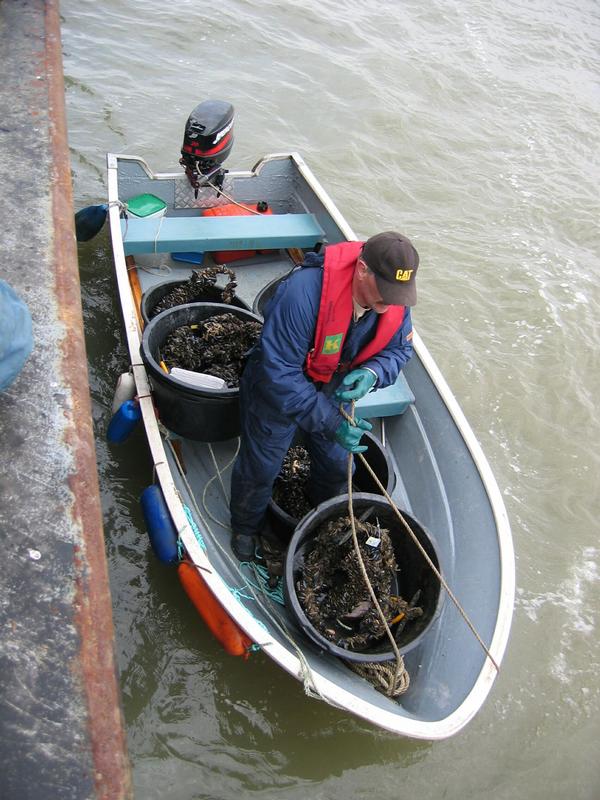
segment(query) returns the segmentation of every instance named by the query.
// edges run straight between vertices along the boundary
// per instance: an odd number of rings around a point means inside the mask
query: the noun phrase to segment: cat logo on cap
[[[396,275],[395,277],[397,281],[405,282],[410,280],[414,269],[403,269],[401,268],[396,271]]]

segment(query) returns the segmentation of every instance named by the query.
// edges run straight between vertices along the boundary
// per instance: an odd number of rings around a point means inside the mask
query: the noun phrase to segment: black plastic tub
[[[169,430],[183,437],[206,442],[221,441],[239,436],[240,430],[239,401],[239,388],[211,389],[199,389],[167,373],[161,368],[159,352],[161,346],[171,332],[182,326],[194,324],[213,316],[230,313],[244,320],[262,322],[261,318],[247,310],[226,304],[206,303],[193,303],[174,307],[163,312],[150,321],[144,330],[141,348],[142,359],[148,372],[160,420]]]
[[[155,316],[152,312],[156,305],[170,292],[174,289],[188,282],[187,280],[177,279],[163,282],[155,285],[146,291],[142,296],[140,307],[141,312],[145,325]],[[192,302],[222,303],[222,288],[217,285],[213,285],[205,288]],[[235,295],[234,296],[231,304],[225,304],[243,308],[250,311],[250,306]]]
[[[408,601],[420,590],[419,606],[423,609],[423,614],[406,625],[397,642],[400,653],[405,654],[417,646],[437,616],[444,596],[438,579],[399,519],[383,496],[365,493],[353,494],[353,507],[356,518],[369,507],[374,506],[374,512],[381,526],[390,531],[398,568],[397,574],[398,594]],[[385,636],[371,648],[359,651],[347,650],[332,643],[318,632],[306,616],[296,593],[296,583],[301,576],[305,554],[310,551],[311,542],[321,524],[347,514],[348,508],[348,495],[342,495],[323,503],[301,521],[290,542],[286,557],[284,576],[284,594],[287,607],[301,630],[323,651],[352,662],[382,662],[395,659],[395,654],[389,639]],[[419,522],[405,512],[400,511],[436,568],[440,570],[440,561],[433,537]]]
[[[290,273],[286,273],[285,275],[275,278],[263,287],[256,296],[253,302],[252,311],[264,319],[264,310],[268,302],[275,294],[280,283],[287,278]]]
[[[365,432],[361,439],[361,445],[366,445],[368,449],[362,454],[373,471],[390,496],[393,492],[396,480],[393,463],[389,455],[378,438],[369,432]],[[269,520],[274,531],[281,540],[288,542],[300,520],[285,512],[273,498],[269,502]],[[355,466],[353,484],[357,492],[382,494],[375,481],[359,457],[355,456],[354,460]],[[303,437],[300,432],[293,441],[293,445],[303,445]]]

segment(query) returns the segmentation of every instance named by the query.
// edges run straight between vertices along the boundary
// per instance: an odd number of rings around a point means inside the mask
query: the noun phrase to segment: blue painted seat
[[[361,418],[371,418],[391,416],[403,414],[411,403],[415,403],[415,397],[402,373],[400,373],[395,383],[388,387],[370,392],[364,397],[357,401],[355,407],[355,415]]]
[[[124,240],[125,254],[194,251],[208,252],[222,250],[264,250],[295,247],[300,248],[311,248],[324,239],[323,231],[312,214],[279,214],[269,215],[214,217],[157,217],[142,219],[130,217],[120,222]]]

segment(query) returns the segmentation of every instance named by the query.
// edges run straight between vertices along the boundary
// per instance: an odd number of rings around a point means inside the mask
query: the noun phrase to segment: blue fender
[[[162,492],[159,486],[153,485],[143,491],[140,500],[146,525],[152,548],[159,561],[166,564],[173,564],[179,562],[178,535],[169,512]]]
[[[75,220],[76,240],[79,242],[85,242],[95,237],[99,232],[103,226],[107,216],[108,208],[108,204],[99,204],[85,207],[76,213]]]
[[[115,444],[119,444],[123,442],[130,436],[140,419],[142,415],[139,403],[135,400],[126,400],[119,408],[110,421],[107,431],[107,437],[108,441]]]

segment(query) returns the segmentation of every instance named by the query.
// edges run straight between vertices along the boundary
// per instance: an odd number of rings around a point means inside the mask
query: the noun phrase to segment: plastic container
[[[141,410],[138,403],[134,400],[128,400],[123,402],[110,421],[107,431],[107,437],[108,441],[114,444],[119,444],[125,441],[131,434],[142,416]]]
[[[240,656],[246,660],[249,656],[253,642],[226,611],[211,590],[196,566],[188,561],[182,561],[178,567],[178,576],[186,593],[209,629],[227,652],[234,656]]]
[[[85,242],[90,240],[96,236],[102,228],[106,220],[108,209],[108,204],[100,204],[84,207],[75,214],[75,220],[76,240],[79,242]]]
[[[277,277],[264,286],[256,296],[253,303],[252,308],[253,313],[257,314],[262,318],[264,318],[264,310],[268,302],[275,294],[280,283],[286,278],[287,278],[289,273],[287,273],[283,276]]]
[[[111,409],[113,415],[117,413],[122,404],[128,400],[133,400],[136,394],[136,386],[134,377],[131,372],[121,373],[117,381]]]
[[[198,389],[164,371],[160,364],[159,350],[169,334],[181,326],[195,324],[216,315],[231,313],[243,320],[262,322],[260,318],[248,310],[225,304],[209,303],[192,303],[166,310],[151,320],[144,330],[140,353],[150,378],[154,398],[161,422],[170,430],[183,437],[206,442],[221,441],[239,436],[240,430],[239,407],[239,388],[215,389]]]
[[[164,201],[152,194],[144,193],[133,197],[126,201],[127,207],[127,211],[137,217],[146,218],[158,217],[163,216],[167,208],[167,204]]]
[[[202,265],[204,258],[204,252],[177,252],[169,254],[173,261],[197,265]]]
[[[179,561],[178,544],[178,536],[160,487],[155,484],[146,488],[142,494],[140,500],[143,514],[152,548],[156,556],[161,563],[172,564]]]
[[[157,304],[170,292],[177,287],[187,282],[186,280],[178,279],[163,282],[156,285],[149,289],[142,295],[141,304],[141,312],[145,325],[152,319],[152,311]],[[218,285],[214,285],[208,287],[193,302],[221,303],[222,292]],[[250,306],[235,295],[234,296],[231,304],[224,304],[228,306],[234,306],[250,311]]]
[[[213,207],[204,210],[203,216],[250,216],[257,212],[261,214],[271,215],[273,212],[265,201],[253,204],[248,203],[241,206],[236,203]],[[267,250],[265,251],[259,250],[239,250],[237,251],[218,251],[211,254],[214,262],[218,264],[223,264],[228,262],[240,260],[252,257],[260,253],[267,253],[271,251]]]
[[[221,390],[226,388],[226,383],[222,378],[204,373],[200,373],[182,368],[175,367],[169,371],[172,376],[196,388],[204,389],[208,388]]]
[[[397,642],[400,653],[405,654],[417,646],[425,635],[439,612],[444,595],[438,579],[410,536],[385,499],[378,495],[363,493],[353,494],[353,509],[357,519],[370,505],[375,507],[374,512],[381,526],[389,530],[398,567],[396,575],[399,595],[408,601],[420,590],[419,604],[424,614],[406,625]],[[300,579],[305,555],[309,550],[311,542],[322,523],[348,514],[348,495],[341,495],[322,504],[304,518],[297,527],[287,551],[284,573],[284,594],[287,606],[298,626],[321,650],[349,661],[358,662],[382,662],[395,659],[395,654],[387,635],[370,648],[359,651],[346,650],[334,644],[320,634],[306,616],[296,593],[296,583]],[[405,512],[401,511],[418,540],[439,571],[440,561],[433,537],[419,522]]]
[[[366,444],[368,448],[363,454],[368,464],[377,476],[389,495],[393,492],[395,486],[396,478],[392,460],[380,441],[371,432],[365,432],[361,439],[361,445]],[[300,520],[286,513],[271,497],[269,504],[269,516],[271,525],[275,533],[283,540],[288,542]],[[379,488],[360,458],[355,456],[355,470],[353,484],[358,492],[372,493],[381,495]],[[303,437],[300,432],[293,441],[293,445],[303,445]]]

